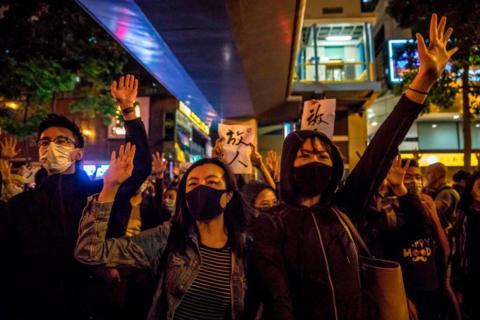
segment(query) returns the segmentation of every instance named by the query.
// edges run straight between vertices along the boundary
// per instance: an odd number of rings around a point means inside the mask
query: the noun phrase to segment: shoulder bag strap
[[[358,243],[359,246],[364,252],[368,257],[372,257],[372,255],[363,239],[357,229],[352,222],[348,216],[337,208],[336,207],[332,207],[332,209],[335,213],[342,224],[351,240]]]

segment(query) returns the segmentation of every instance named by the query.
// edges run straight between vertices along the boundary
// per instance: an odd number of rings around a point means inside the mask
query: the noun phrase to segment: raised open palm
[[[410,164],[410,160],[406,160],[405,166],[402,167],[401,162],[401,157],[397,156],[394,160],[386,178],[388,182],[391,186],[395,187],[403,185],[406,172]]]
[[[152,156],[152,173],[156,175],[158,177],[163,177],[164,172],[165,172],[167,167],[167,163],[165,160],[164,155],[159,153],[160,152],[155,152]]]
[[[445,32],[447,17],[442,17],[439,23],[437,14],[433,14],[431,18],[429,34],[429,46],[427,47],[424,39],[421,34],[417,33],[416,36],[418,43],[418,51],[420,62],[420,72],[424,73],[434,80],[437,80],[442,74],[450,58],[458,49],[457,46],[447,51],[447,43],[454,29],[448,28]]]
[[[22,149],[17,149],[17,139],[14,137],[7,137],[0,141],[1,152],[1,156],[2,158],[11,159],[18,155],[21,150]]]
[[[132,75],[121,76],[118,82],[114,80],[111,86],[111,96],[115,99],[122,109],[122,110],[129,107],[132,107],[135,101],[137,96],[138,86],[138,80]]]
[[[109,168],[106,173],[104,179],[104,185],[111,186],[119,186],[127,179],[131,176],[133,169],[133,160],[135,153],[136,149],[135,145],[131,145],[130,143],[127,143],[126,146],[121,145],[119,149],[118,156],[115,151],[112,152],[111,157]]]

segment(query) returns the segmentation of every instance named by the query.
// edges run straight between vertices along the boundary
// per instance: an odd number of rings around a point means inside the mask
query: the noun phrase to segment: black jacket
[[[0,219],[0,250],[3,254],[0,274],[3,293],[8,293],[9,300],[1,300],[6,303],[0,310],[0,319],[87,319],[91,316],[96,317],[96,308],[91,302],[102,303],[94,300],[100,296],[91,296],[95,276],[89,268],[74,260],[73,253],[76,243],[79,222],[88,197],[99,192],[103,186],[103,181],[91,181],[83,171],[77,168],[76,173],[69,175],[54,175],[46,177],[36,189],[22,193],[14,197],[7,203],[7,207]],[[137,155],[142,154],[141,149],[146,139],[143,123],[140,119],[125,122],[128,135],[137,146]],[[146,174],[150,171],[136,169],[132,175]],[[145,180],[145,176],[136,179]]]
[[[332,142],[322,134],[310,131],[302,131],[291,133],[285,140],[282,152],[280,194],[284,203],[274,216],[260,215],[253,227],[254,240],[255,266],[261,277],[261,281],[266,319],[362,319],[361,292],[356,247],[351,241],[331,207],[339,207],[356,222],[384,178],[397,151],[398,146],[402,141],[411,125],[424,106],[417,104],[403,96],[390,115],[381,126],[357,165],[348,177],[344,185],[338,190],[343,173],[343,162],[338,150]],[[298,195],[293,176],[293,164],[297,151],[306,139],[312,136],[318,136],[331,150],[330,154],[333,164],[333,173],[330,185],[322,195],[322,202],[311,208],[303,207],[297,204]],[[322,239],[321,244],[312,216],[316,217]]]

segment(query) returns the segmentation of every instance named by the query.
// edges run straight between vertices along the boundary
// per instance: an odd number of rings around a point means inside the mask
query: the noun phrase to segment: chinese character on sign
[[[333,136],[335,117],[335,113],[336,99],[324,99],[322,100],[311,100],[305,101],[303,111],[301,129],[304,130],[310,130],[317,131],[321,132],[330,138],[334,137]]]
[[[223,159],[231,168],[234,174],[248,174],[252,173],[252,166],[250,160],[251,149],[250,144],[254,142],[254,132],[251,127],[243,125],[231,125],[219,124],[219,134],[220,138],[224,138],[225,143],[223,147],[224,151]]]
[[[246,132],[238,130],[234,131],[230,128],[226,134],[228,137],[226,144],[229,145],[237,146],[242,144],[248,146],[249,144],[244,142],[244,134],[247,136],[251,134],[251,128],[247,128]]]
[[[320,113],[320,105],[318,104],[315,109],[310,109],[309,111],[309,115],[307,118],[307,122],[309,126],[313,126],[322,124],[323,123],[327,124],[328,126],[328,122],[324,121],[322,118],[324,115],[324,113]]]

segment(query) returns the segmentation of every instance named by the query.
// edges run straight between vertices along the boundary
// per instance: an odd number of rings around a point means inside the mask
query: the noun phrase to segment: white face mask
[[[74,162],[71,156],[71,152],[74,151],[74,148],[70,146],[62,146],[55,143],[51,142],[47,148],[43,148],[39,150],[39,155],[40,161],[43,167],[51,174],[56,174],[65,172]]]

